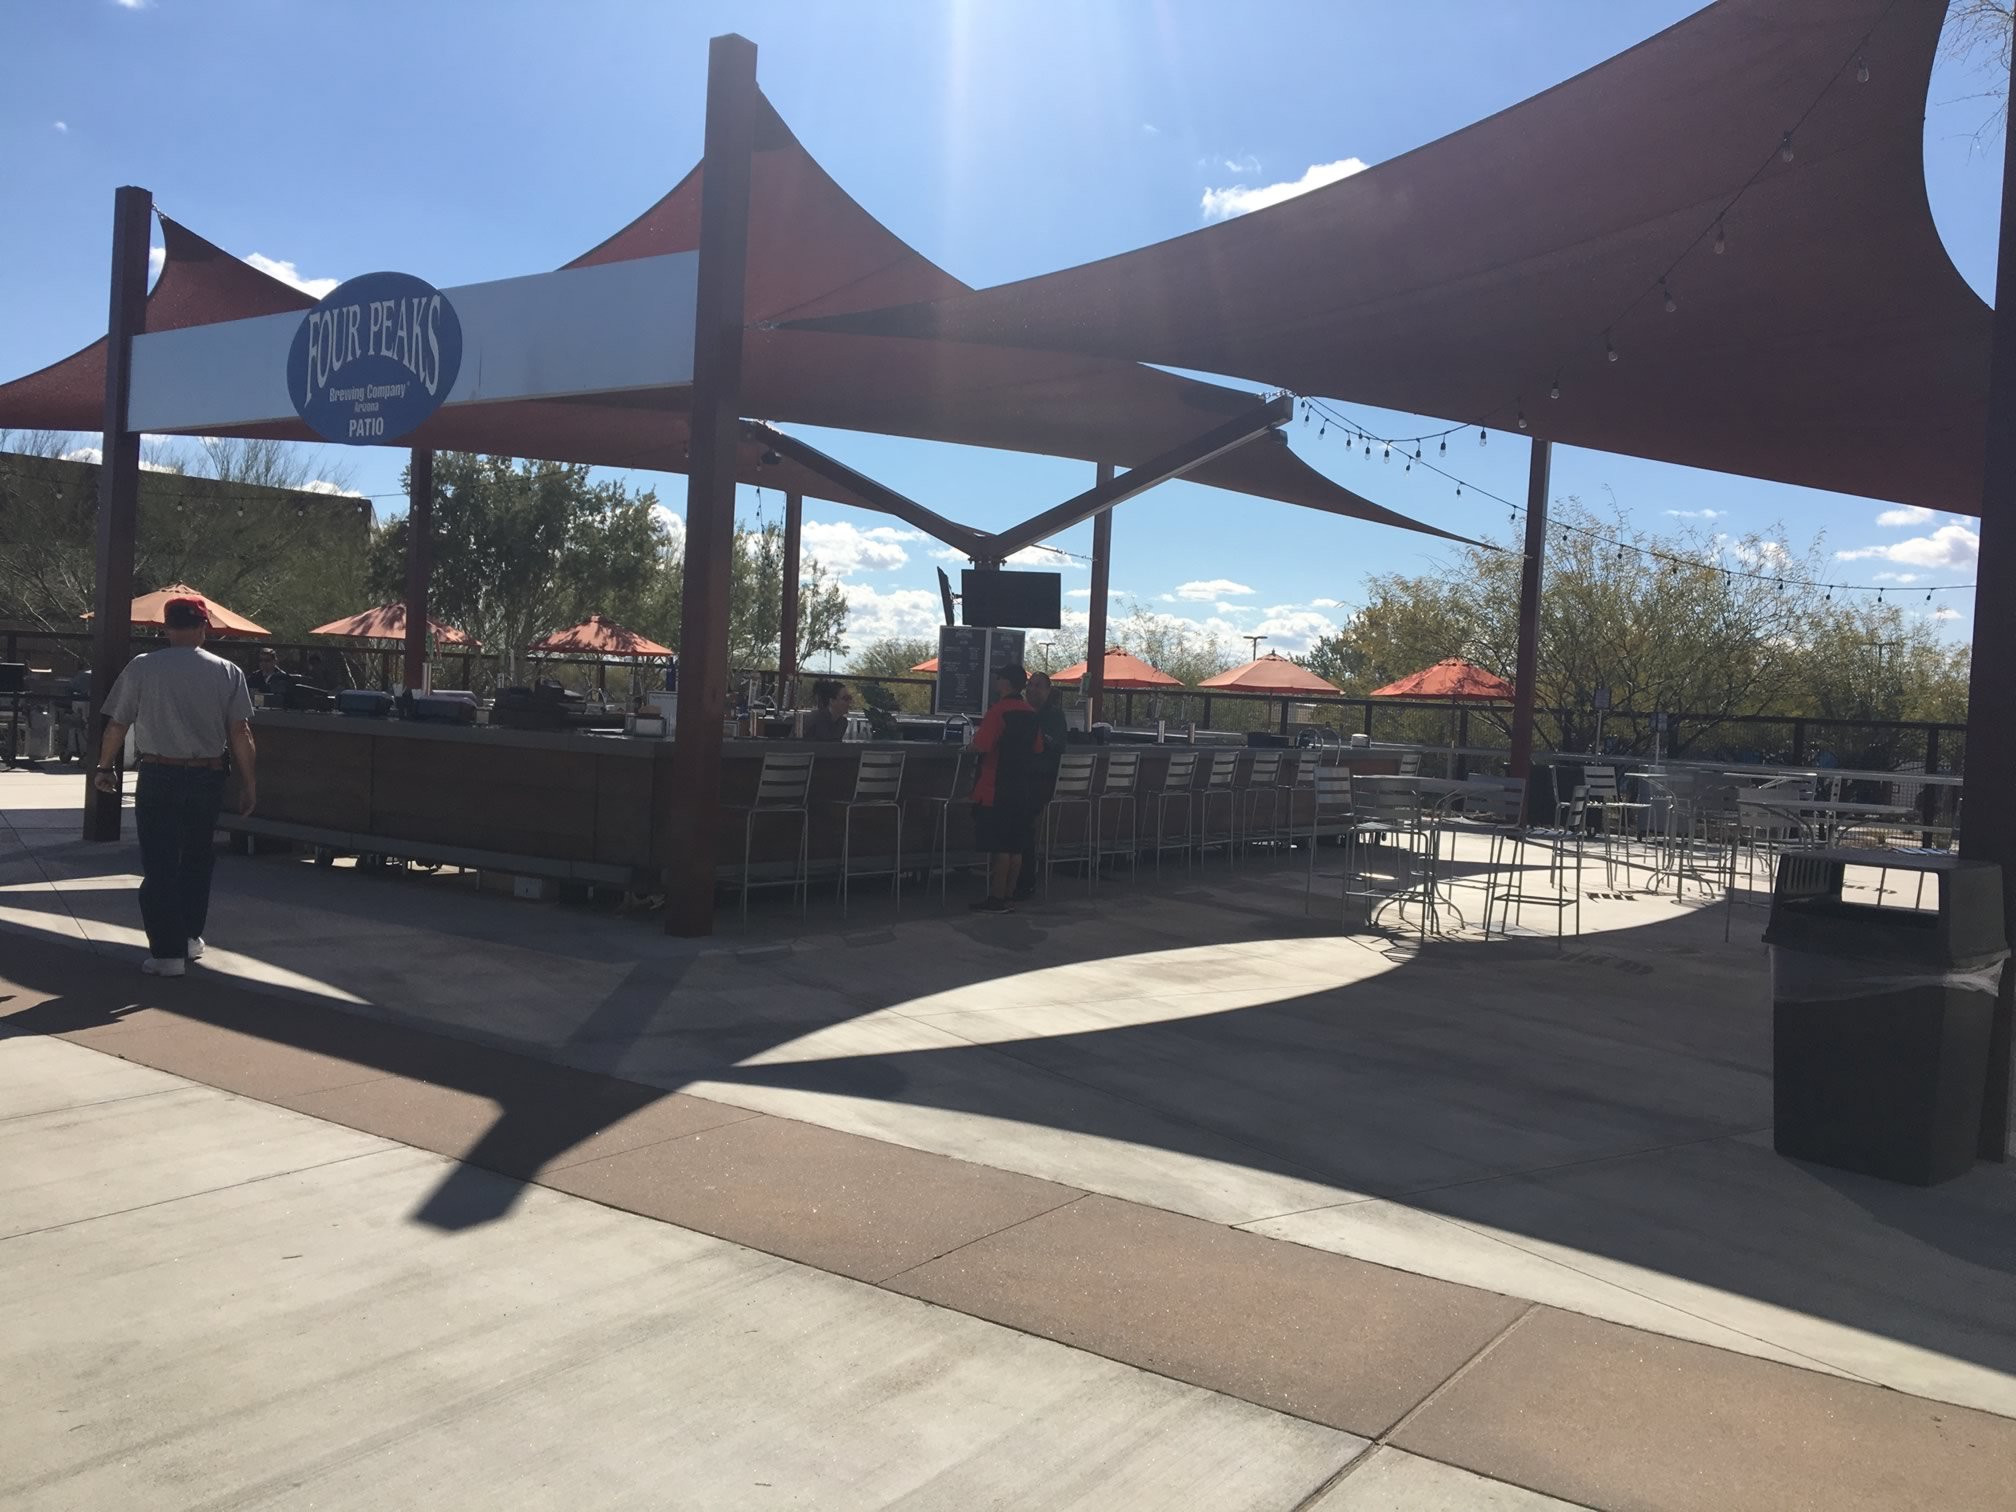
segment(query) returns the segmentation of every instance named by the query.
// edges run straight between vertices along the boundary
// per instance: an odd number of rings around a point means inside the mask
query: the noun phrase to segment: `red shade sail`
[[[812,329],[986,343],[1153,363],[1492,428],[1634,456],[1954,511],[1981,512],[1991,312],[1954,269],[1930,212],[1924,176],[1924,108],[1947,6],[1935,0],[1719,0],[1633,48],[1504,111],[1347,178],[1236,219],[1079,267],[873,314],[824,315]]]
[[[207,607],[210,621],[209,634],[222,638],[257,638],[271,636],[267,629],[225,607],[190,585],[176,583],[134,599],[129,613],[133,626],[163,627],[165,607],[170,600],[189,598],[201,600]],[[93,614],[87,613],[80,618],[91,619]]]
[[[1298,693],[1336,693],[1341,691],[1335,685],[1304,667],[1274,652],[1270,652],[1242,666],[1202,681],[1197,686],[1202,689],[1214,689],[1283,695]]]
[[[674,651],[595,613],[586,622],[571,629],[554,633],[528,647],[530,652],[568,654],[614,658],[662,659],[677,655]]]
[[[406,632],[406,606],[401,602],[376,607],[348,618],[317,627],[310,634],[369,640],[404,641]],[[476,648],[481,644],[464,632],[429,617],[428,623],[429,636],[440,646]]]
[[[1142,660],[1115,647],[1108,650],[1104,659],[1103,685],[1106,690],[1140,690],[1183,687],[1180,680],[1163,672]],[[1089,659],[1051,674],[1055,682],[1072,682],[1084,678],[1089,670]]]
[[[1502,678],[1462,659],[1451,657],[1375,690],[1368,696],[1486,702],[1511,702],[1515,696],[1514,686]]]

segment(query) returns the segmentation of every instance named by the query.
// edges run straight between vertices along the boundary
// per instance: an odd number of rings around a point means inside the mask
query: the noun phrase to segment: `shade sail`
[[[402,602],[379,606],[350,617],[317,627],[309,634],[368,640],[404,641],[406,632],[406,607]],[[428,635],[439,646],[478,648],[481,644],[468,634],[430,617],[428,621]]]
[[[1107,690],[1139,690],[1182,687],[1181,681],[1116,647],[1108,650],[1104,659],[1102,685]],[[1054,682],[1071,682],[1084,678],[1089,673],[1089,658],[1052,674]]]
[[[1298,693],[1337,693],[1341,691],[1335,685],[1299,664],[1274,652],[1270,652],[1244,665],[1200,682],[1198,688],[1283,695]]]
[[[129,618],[133,626],[163,627],[166,603],[179,598],[194,598],[203,601],[208,609],[211,635],[223,638],[254,638],[270,636],[270,631],[220,604],[199,590],[186,584],[176,583],[133,599]],[[94,615],[87,613],[80,618],[91,619]]]
[[[1159,363],[1465,423],[1512,430],[1522,409],[1532,434],[1570,444],[1928,507],[1979,513],[1990,312],[1953,269],[1930,216],[1923,179],[1923,112],[1945,7],[1936,0],[1830,0],[1824,5],[1722,0],[1640,45],[1511,109],[1357,175],[1249,215],[1113,258],[991,289],[867,315],[826,318],[818,328],[1007,345]],[[1796,123],[1791,162],[1775,150]],[[1670,269],[1671,314],[1657,282]]]
[[[595,613],[581,625],[554,633],[528,647],[530,652],[580,655],[613,658],[661,659],[677,655],[674,651]]]
[[[1108,359],[778,329],[783,320],[965,292],[967,287],[903,243],[828,177],[764,100],[753,173],[743,385],[743,412],[766,419],[1097,461],[1132,467],[1254,405],[1256,395]],[[659,388],[552,400],[526,400],[445,407],[397,445],[680,472],[687,466],[689,388]],[[259,272],[163,217],[167,262],[146,309],[149,331],[308,307],[310,297]],[[1279,443],[1261,440],[1187,474],[1190,481],[1441,536],[1449,533],[1381,507],[1329,481]],[[0,388],[0,427],[96,430],[103,424],[104,343]],[[645,214],[568,266],[584,266],[696,249],[702,170],[696,169]],[[738,455],[738,480],[869,510],[874,503],[788,459],[766,465],[764,443],[745,440]],[[304,424],[290,421],[229,427],[216,433],[280,440],[317,440]]]
[[[1369,696],[1479,702],[1511,702],[1515,696],[1514,686],[1502,678],[1460,658],[1451,657],[1372,691]]]

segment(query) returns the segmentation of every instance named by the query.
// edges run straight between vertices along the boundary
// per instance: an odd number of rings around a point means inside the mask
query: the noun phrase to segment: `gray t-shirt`
[[[199,647],[174,647],[138,656],[128,663],[114,684],[103,708],[107,719],[133,728],[135,749],[139,754],[185,759],[222,757],[227,749],[229,724],[251,719],[251,701],[244,673],[235,665]]]

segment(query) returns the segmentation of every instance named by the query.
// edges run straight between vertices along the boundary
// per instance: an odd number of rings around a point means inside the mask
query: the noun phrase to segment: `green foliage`
[[[937,651],[935,642],[920,638],[892,638],[870,644],[854,654],[848,665],[849,672],[858,682],[864,702],[873,708],[879,699],[887,699],[891,707],[912,714],[924,714],[930,711],[932,690],[928,684],[886,683],[877,679],[923,677],[928,679],[929,674],[916,674],[912,670],[916,665],[935,656]]]

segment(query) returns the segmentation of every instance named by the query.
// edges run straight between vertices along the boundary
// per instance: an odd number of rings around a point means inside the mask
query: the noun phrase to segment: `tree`
[[[434,538],[429,604],[433,616],[472,634],[500,659],[500,673],[508,683],[519,677],[519,659],[533,640],[599,612],[654,639],[676,636],[677,626],[655,622],[665,603],[653,592],[666,568],[669,540],[652,491],[633,494],[621,482],[593,483],[585,466],[441,452],[435,459]],[[403,598],[407,557],[408,522],[403,516],[379,532],[372,549],[371,579],[380,598]]]
[[[912,714],[928,713],[931,706],[932,688],[921,684],[882,681],[886,679],[929,677],[911,669],[937,655],[936,643],[922,638],[890,638],[873,643],[855,654],[848,664],[849,675],[861,683],[865,700],[871,688],[886,692],[896,706]]]
[[[731,665],[772,670],[777,664],[782,622],[784,535],[782,524],[759,517],[754,525],[738,523],[731,581]],[[798,634],[798,661],[801,666],[827,651],[843,655],[848,649],[844,636],[849,608],[844,592],[814,558],[801,558]]]

